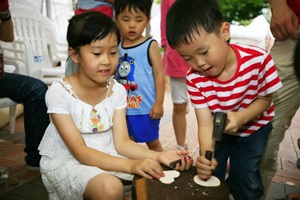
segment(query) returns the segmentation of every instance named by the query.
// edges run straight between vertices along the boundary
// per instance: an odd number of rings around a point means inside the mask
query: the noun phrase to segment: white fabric
[[[126,98],[126,93],[124,87],[115,81],[112,87],[113,94],[94,107],[97,111],[97,115],[102,119],[97,133],[92,133],[95,127],[90,119],[93,107],[77,98],[76,94],[72,91],[72,87],[68,83],[60,81],[61,82],[54,82],[47,92],[46,97],[46,101],[48,109],[48,113],[70,114],[73,118],[76,125],[81,132],[87,146],[114,156],[119,156],[115,149],[114,144],[111,127],[112,127],[112,119],[115,109],[121,109],[127,107]],[[102,173],[110,173],[128,181],[132,179],[132,175],[128,174],[112,172],[108,172],[96,167],[84,165],[80,163],[75,159],[62,139],[53,123],[50,123],[40,144],[39,149],[42,156],[40,165],[43,181],[49,193],[49,199],[81,199],[85,188],[88,181],[95,176]]]
[[[173,103],[178,104],[188,103],[189,101],[189,97],[186,84],[186,80],[185,78],[169,77],[171,89],[172,99]]]

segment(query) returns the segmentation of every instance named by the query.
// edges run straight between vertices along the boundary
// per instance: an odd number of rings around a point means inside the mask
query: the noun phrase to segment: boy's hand
[[[229,111],[227,113],[227,124],[225,128],[224,132],[232,133],[236,133],[241,127],[244,123],[244,121],[243,117],[239,112]]]
[[[197,169],[197,173],[200,179],[205,180],[210,178],[212,173],[216,167],[217,166],[217,162],[213,157],[211,161],[205,158],[204,154],[203,156],[199,156],[196,161],[196,165],[195,165]]]
[[[151,119],[158,119],[162,118],[163,114],[163,105],[160,103],[155,102],[153,105],[151,110],[150,111],[150,115]]]

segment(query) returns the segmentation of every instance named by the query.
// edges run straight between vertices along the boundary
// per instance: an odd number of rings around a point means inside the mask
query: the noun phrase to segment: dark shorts
[[[159,127],[160,119],[152,119],[147,115],[133,115],[129,116],[126,116],[127,123],[129,135],[131,137],[133,137],[134,141],[141,143],[154,141],[154,140],[158,139],[159,135]]]

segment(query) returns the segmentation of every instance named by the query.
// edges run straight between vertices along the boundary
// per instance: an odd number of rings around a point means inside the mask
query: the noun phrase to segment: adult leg
[[[37,149],[46,129],[50,122],[49,117],[47,113],[47,108],[45,102],[45,94],[48,88],[45,83],[37,79],[30,77],[22,75],[9,73],[5,73],[4,78],[0,80],[0,97],[8,97],[15,101],[19,103],[23,103],[24,109],[24,116],[25,138],[25,144],[26,146],[24,150],[27,154],[25,158],[26,164],[30,166],[39,166],[40,157],[38,149]]]
[[[273,100],[275,108],[275,116],[272,122],[273,124],[273,129],[269,136],[265,152],[261,161],[260,168],[263,183],[264,187],[264,195],[259,199],[264,200],[271,200],[271,186],[272,180],[276,173],[277,169],[277,161],[278,155],[279,145],[282,141],[284,137],[285,132],[290,126],[292,120],[295,114],[299,107],[300,103],[300,85],[298,80],[295,74],[293,66],[293,58],[296,41],[288,40],[284,41],[276,41],[274,45],[271,50],[271,54],[275,63],[279,77],[284,85],[277,91],[274,94]]]

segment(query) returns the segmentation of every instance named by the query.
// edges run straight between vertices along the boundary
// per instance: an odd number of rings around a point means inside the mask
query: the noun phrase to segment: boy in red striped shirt
[[[170,9],[167,15],[166,31],[169,44],[184,58],[191,68],[187,73],[186,82],[191,101],[197,116],[200,151],[196,163],[199,179],[207,179],[213,174],[221,179],[225,180],[226,164],[230,157],[230,168],[229,175],[226,181],[235,200],[257,200],[263,193],[263,187],[259,170],[259,162],[264,151],[268,136],[272,129],[271,121],[274,115],[274,107],[272,101],[272,94],[282,86],[273,61],[267,51],[258,47],[227,43],[230,38],[230,25],[224,19],[216,0],[209,1],[205,0],[177,0]],[[216,142],[212,139],[213,125],[213,116],[216,111],[227,112],[227,122],[221,142]],[[204,157],[207,150],[214,152],[214,157],[211,162]]]

